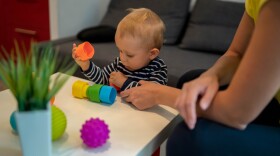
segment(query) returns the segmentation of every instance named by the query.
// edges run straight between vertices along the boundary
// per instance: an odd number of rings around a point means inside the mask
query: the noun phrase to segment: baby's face
[[[116,45],[119,50],[121,62],[128,70],[133,71],[144,67],[148,65],[151,60],[150,53],[145,46],[141,45],[141,40],[128,35],[125,36],[121,38],[117,35],[115,38]]]

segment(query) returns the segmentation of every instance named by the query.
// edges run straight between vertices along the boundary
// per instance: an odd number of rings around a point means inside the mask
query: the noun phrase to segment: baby
[[[139,86],[139,81],[144,80],[166,85],[167,83],[167,67],[162,59],[158,57],[161,48],[163,44],[165,27],[163,22],[158,15],[149,9],[145,8],[140,8],[138,9],[129,9],[130,13],[123,18],[118,24],[115,36],[115,42],[120,54],[113,62],[102,69],[97,66],[90,60],[83,61],[75,54],[76,48],[76,44],[73,43],[72,56],[76,62],[81,68],[83,74],[90,80],[96,83],[107,85],[113,84],[121,89],[121,91],[134,87]]]

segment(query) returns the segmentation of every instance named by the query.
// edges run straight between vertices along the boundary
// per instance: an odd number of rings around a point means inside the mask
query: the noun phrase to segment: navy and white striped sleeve
[[[90,63],[90,65],[88,70],[82,72],[85,76],[86,77],[90,80],[98,84],[100,84],[109,85],[109,81],[110,73],[114,71],[116,71],[116,59],[114,62],[106,66],[102,69],[94,64],[91,60]]]
[[[149,77],[148,79],[144,78],[141,80],[149,81],[157,83],[164,85],[166,85],[168,80],[167,75],[167,67],[163,60],[158,58],[158,59],[153,60],[153,62],[149,65],[150,69]],[[140,84],[136,81],[134,81],[130,78],[128,78],[124,83],[122,87],[121,86],[121,91],[135,87],[140,86]]]
[[[151,74],[150,79],[149,77],[148,81],[152,81],[156,83],[163,84],[161,85],[166,85],[167,83],[167,79],[168,81],[167,76],[167,66],[165,65],[163,66],[157,70],[153,71]]]
[[[146,81],[150,81],[164,85],[166,85],[168,80],[167,75],[167,67],[165,63],[160,59],[158,59],[154,61],[156,67],[154,69],[150,74],[150,78]]]

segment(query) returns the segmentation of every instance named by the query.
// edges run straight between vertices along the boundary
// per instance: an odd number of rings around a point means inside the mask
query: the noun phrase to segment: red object
[[[110,86],[114,87],[118,92],[120,91],[120,87],[117,86],[112,83],[110,83]]]
[[[153,152],[152,156],[160,156],[160,147],[158,147],[154,153]]]
[[[8,52],[14,47],[14,40],[17,40],[21,44],[25,44],[26,48],[29,49],[31,40],[38,41],[50,40],[50,33],[49,10],[49,0],[0,0],[0,13],[4,16],[1,20],[0,31],[1,36],[0,39],[0,45],[2,45],[6,48]]]
[[[85,42],[81,44],[77,47],[76,52],[75,54],[83,61],[85,61],[91,59],[94,55],[95,51],[92,45],[88,42]]]

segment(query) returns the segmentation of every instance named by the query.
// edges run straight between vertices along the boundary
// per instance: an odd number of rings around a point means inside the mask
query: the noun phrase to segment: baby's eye
[[[132,58],[134,56],[132,55],[127,55],[127,57]]]

